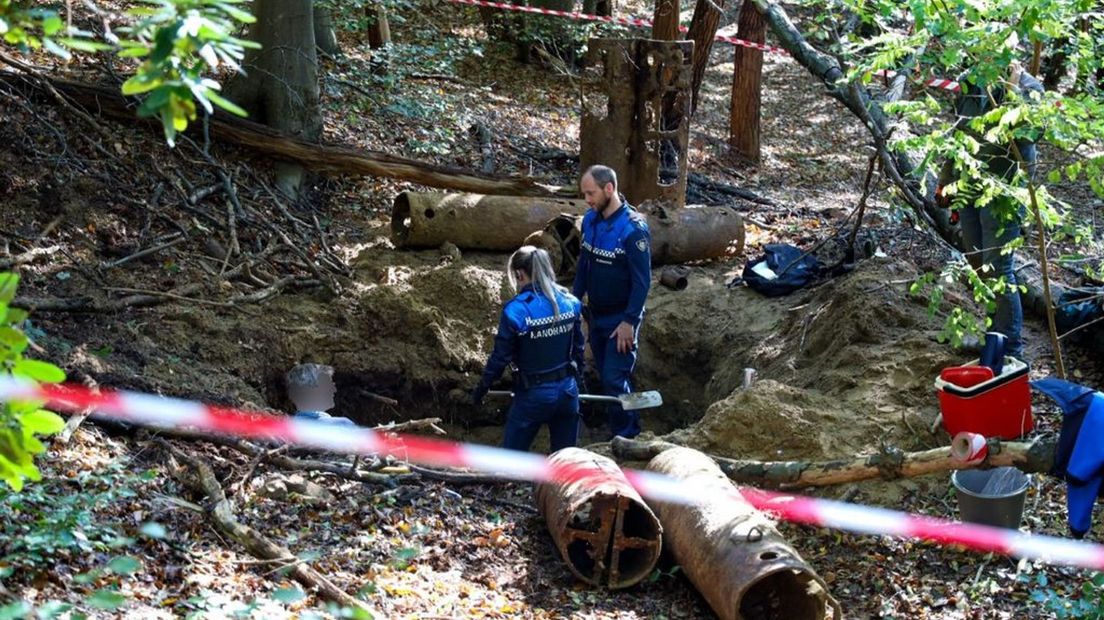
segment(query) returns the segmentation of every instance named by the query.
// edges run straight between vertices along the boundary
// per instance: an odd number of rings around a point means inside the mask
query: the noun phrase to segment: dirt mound
[[[838,456],[889,441],[909,447],[922,439],[910,430],[927,425],[937,409],[931,385],[938,371],[957,359],[952,350],[928,337],[939,326],[922,305],[909,300],[903,293],[904,282],[916,276],[913,266],[900,261],[874,260],[862,264],[853,273],[785,298],[768,299],[748,289],[725,290],[717,278],[697,278],[693,293],[678,300],[680,293],[658,292],[648,323],[644,363],[648,387],[659,387],[671,405],[664,414],[674,426],[681,420],[693,424],[666,437],[672,441],[733,457],[778,459]],[[748,390],[741,389],[743,368],[755,368],[760,380]],[[694,418],[694,409],[706,412],[699,421]],[[663,382],[664,376],[678,376],[681,380]]]

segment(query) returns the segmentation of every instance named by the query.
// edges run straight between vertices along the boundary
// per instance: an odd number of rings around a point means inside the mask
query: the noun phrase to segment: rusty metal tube
[[[564,467],[575,471],[585,468],[589,472],[567,483],[542,483],[537,487],[536,500],[558,550],[571,571],[585,582],[614,589],[626,588],[639,582],[652,572],[660,554],[662,529],[653,512],[629,483],[616,463],[608,458],[580,448],[565,448],[552,454],[549,459],[553,466]]]
[[[529,234],[545,226],[552,219],[563,213],[583,215],[588,207],[583,200],[513,196],[495,196],[467,193],[425,192],[403,191],[394,199],[391,220],[391,240],[398,248],[427,248],[438,247],[447,241],[462,249],[474,249],[511,251],[520,247]]]
[[[829,604],[837,620],[841,614],[839,606],[828,592],[825,583],[778,532],[768,518],[741,498],[727,477],[706,454],[687,448],[674,448],[661,453],[649,463],[647,470],[681,479],[702,498],[701,503],[691,506],[654,502],[650,504],[663,525],[666,544],[687,576],[722,620],[822,620]]]
[[[680,291],[685,290],[688,285],[689,268],[679,265],[666,266],[661,272],[659,282],[663,285],[673,290]]]
[[[722,257],[731,251],[737,254],[743,250],[745,230],[741,215],[726,207],[689,206],[677,209],[668,209],[657,206],[644,205],[639,210],[647,219],[651,233],[652,262],[656,265],[675,264]],[[558,216],[528,238],[528,242],[550,251],[558,276],[566,276],[573,272],[580,252],[582,216],[566,214]]]

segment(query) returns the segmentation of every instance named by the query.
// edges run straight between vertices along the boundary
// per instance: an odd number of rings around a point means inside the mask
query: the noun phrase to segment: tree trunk
[[[656,0],[653,22],[652,38],[658,40],[675,41],[679,35],[678,29],[680,14],[680,4],[679,0]]]
[[[907,453],[892,449],[873,455],[845,458],[829,461],[750,461],[711,456],[723,472],[734,482],[739,484],[788,489],[827,486],[876,479],[897,479],[964,469],[987,467],[1013,466],[1027,473],[1048,473],[1053,466],[1056,444],[1053,439],[1029,442],[1003,442],[998,439],[990,439],[988,445],[988,457],[982,460],[966,462],[953,459],[950,447]],[[682,448],[676,444],[659,440],[643,441],[615,437],[611,443],[611,450],[618,461],[646,461],[668,450]]]
[[[686,38],[694,41],[691,88],[692,92],[691,114],[695,113],[699,100],[699,90],[704,77],[713,43],[722,13],[720,9],[724,7],[724,0],[698,0]]]
[[[730,112],[730,144],[732,153],[758,165],[761,160],[760,136],[761,76],[763,51],[749,47],[734,46],[734,74]],[[766,22],[752,0],[745,0],[739,15],[737,38],[757,43],[765,43]]]
[[[285,134],[315,142],[321,135],[322,123],[319,99],[318,70],[312,0],[256,0],[254,11],[257,20],[252,27],[249,38],[261,44],[261,50],[250,50],[244,62],[246,75],[235,78],[228,87],[229,97],[249,111],[254,119]],[[291,197],[296,197],[304,176],[304,169],[300,164],[280,162],[276,165],[277,186]]]
[[[317,4],[314,8],[314,31],[315,41],[319,52],[334,59],[342,54],[338,44],[332,18],[332,13],[329,7]]]
[[[365,10],[371,22],[368,28],[368,40],[370,49],[380,49],[387,45],[391,42],[391,37],[387,15],[385,6],[380,5],[367,5]]]

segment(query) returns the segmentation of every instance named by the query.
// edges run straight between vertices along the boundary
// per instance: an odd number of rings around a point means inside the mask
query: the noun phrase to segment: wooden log
[[[457,168],[432,164],[390,154],[344,145],[312,142],[288,136],[261,124],[217,112],[210,122],[210,133],[214,139],[256,151],[270,157],[298,163],[311,170],[322,173],[363,175],[400,179],[431,187],[488,194],[526,196],[577,195],[576,187],[560,188],[540,184],[529,178],[492,177]],[[42,80],[75,103],[100,115],[131,123],[136,121],[158,123],[157,119],[140,119],[136,117],[137,99],[123,96],[111,88],[54,78]],[[0,82],[16,91],[48,102],[54,101],[24,76],[7,71],[0,71]]]
[[[651,573],[658,559],[662,544],[662,528],[655,515],[611,459],[580,448],[566,448],[549,455],[551,466],[571,472],[586,472],[571,476],[571,482],[542,483],[537,487],[536,500],[558,550],[572,573],[587,583],[618,589],[629,587],[641,581]]]
[[[588,207],[583,200],[453,193],[404,191],[395,197],[391,219],[391,239],[396,246],[402,248],[435,248],[447,241],[462,249],[505,250],[516,250],[533,231],[542,228],[549,221],[563,213],[583,215]]]
[[[778,532],[769,518],[746,502],[709,456],[686,447],[663,451],[648,464],[647,470],[680,479],[700,494],[701,501],[693,506],[654,501],[650,504],[663,525],[665,542],[684,572],[721,620],[823,620],[830,604],[837,619],[842,615],[839,606],[828,592],[826,584]]]
[[[835,485],[866,480],[904,478],[963,469],[990,467],[1014,466],[1027,473],[1049,472],[1053,464],[1055,444],[1052,440],[1036,440],[1032,442],[1003,442],[998,439],[989,439],[988,458],[967,464],[951,457],[950,447],[907,453],[891,449],[875,454],[821,462],[807,461],[757,461],[732,459],[716,456],[710,456],[727,477],[736,483],[773,487],[796,488]],[[676,444],[657,440],[644,441],[615,437],[610,444],[614,455],[620,461],[646,461],[669,450],[683,448]]]

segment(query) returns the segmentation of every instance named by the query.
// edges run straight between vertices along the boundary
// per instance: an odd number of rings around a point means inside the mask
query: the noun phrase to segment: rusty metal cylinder
[[[744,249],[745,229],[741,215],[726,207],[690,206],[674,209],[645,205],[639,210],[647,219],[651,235],[652,262],[656,265],[668,265],[723,257],[730,253],[739,253]],[[542,247],[550,252],[558,276],[565,276],[573,272],[580,253],[582,234],[581,228],[582,216],[566,214],[556,217],[540,230],[530,235],[527,242]]]
[[[673,290],[680,291],[684,290],[688,287],[689,268],[681,265],[666,266],[660,273],[659,283]]]
[[[735,211],[727,207],[712,207],[696,205],[673,209],[643,205],[640,210],[647,217],[652,239],[652,256],[654,264],[673,264],[725,256],[731,250],[737,253],[742,251],[745,238],[745,230],[742,217]]]
[[[571,482],[539,484],[535,499],[558,550],[571,571],[585,582],[614,589],[626,588],[639,582],[652,572],[660,555],[662,528],[655,515],[631,485],[615,462],[608,458],[580,448],[565,448],[552,454],[549,459],[552,465],[573,473]]]
[[[703,500],[693,506],[655,502],[650,504],[662,523],[666,545],[684,572],[721,620],[823,620],[830,604],[836,619],[842,615],[838,604],[829,594],[825,584],[778,532],[768,518],[745,501],[711,458],[698,451],[686,448],[674,448],[661,453],[649,463],[647,470],[680,479]]]
[[[585,201],[569,199],[486,195],[465,193],[427,192],[404,191],[394,198],[391,220],[391,240],[398,248],[435,248],[448,241],[462,249],[477,249],[511,251],[520,247],[527,236],[535,230],[543,228],[550,220],[564,213],[582,215],[588,208]]]

